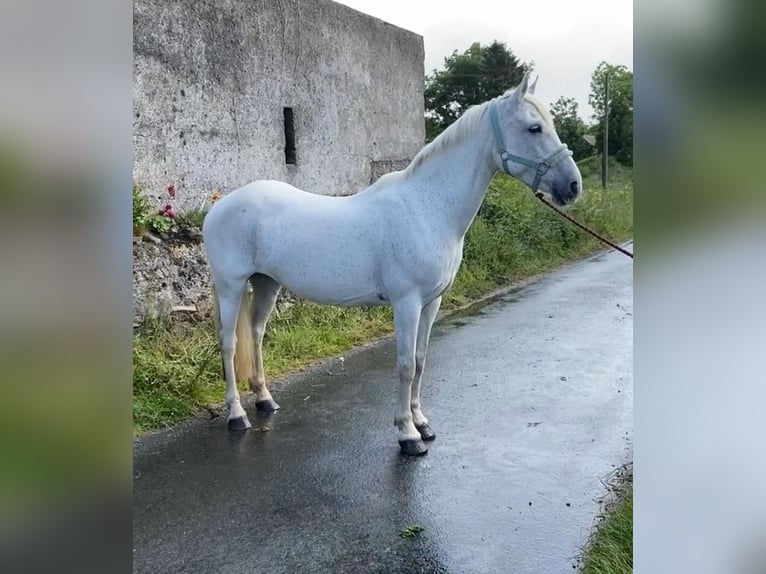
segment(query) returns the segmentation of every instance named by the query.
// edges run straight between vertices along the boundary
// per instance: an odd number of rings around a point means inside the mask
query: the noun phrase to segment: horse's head
[[[582,179],[579,170],[566,146],[562,144],[556,132],[550,115],[539,101],[532,97],[535,85],[529,86],[529,74],[525,74],[520,84],[489,104],[489,113],[495,143],[494,156],[498,169],[523,181],[535,191],[544,192],[556,205],[565,205],[575,201],[582,191]]]

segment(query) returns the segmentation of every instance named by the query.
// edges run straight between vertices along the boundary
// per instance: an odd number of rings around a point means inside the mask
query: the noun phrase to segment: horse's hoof
[[[251,424],[246,415],[242,415],[244,416],[233,418],[228,420],[228,431],[245,431],[250,428],[251,428]]]
[[[401,440],[399,441],[401,452],[402,454],[412,456],[422,456],[428,452],[428,448],[422,440],[414,439],[409,439],[407,440]]]
[[[264,412],[272,412],[277,410],[281,407],[272,399],[265,400],[259,401],[255,403],[256,410]]]
[[[421,425],[416,427],[416,428],[420,434],[423,441],[432,441],[436,438],[435,434],[428,423]]]

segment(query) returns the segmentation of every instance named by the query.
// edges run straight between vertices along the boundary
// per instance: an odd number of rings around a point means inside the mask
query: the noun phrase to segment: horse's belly
[[[327,283],[317,280],[306,282],[296,282],[288,279],[279,282],[292,293],[300,298],[310,300],[316,303],[348,307],[380,305],[388,304],[387,300],[379,289],[358,287],[341,283]]]
[[[376,278],[375,267],[371,260],[358,252],[354,255],[342,256],[338,251],[313,249],[307,245],[302,249],[292,249],[276,259],[276,264],[268,265],[260,271],[270,276],[299,298],[310,300],[317,303],[344,306],[380,305],[386,303],[386,299]]]

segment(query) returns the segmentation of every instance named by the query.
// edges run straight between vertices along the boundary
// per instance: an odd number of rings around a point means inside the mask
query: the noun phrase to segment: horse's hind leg
[[[422,308],[417,335],[415,362],[415,372],[412,386],[410,406],[412,412],[413,422],[421,437],[425,441],[435,440],[435,435],[421,409],[420,398],[420,389],[430,335],[432,327],[441,303],[441,296]]]
[[[246,413],[241,404],[236,382],[236,377],[234,363],[234,356],[236,348],[236,326],[241,303],[245,304],[243,297],[246,285],[244,281],[241,287],[226,286],[216,285],[219,309],[220,331],[220,338],[226,384],[226,403],[229,411],[227,421],[229,430],[245,430],[251,427]]]
[[[251,305],[251,317],[253,337],[255,349],[255,356],[256,372],[254,377],[249,380],[249,385],[256,397],[255,405],[257,410],[269,412],[278,410],[279,406],[273,399],[266,385],[265,373],[263,364],[262,345],[267,321],[274,308],[281,286],[268,276],[257,274],[250,279],[253,289],[253,297]]]

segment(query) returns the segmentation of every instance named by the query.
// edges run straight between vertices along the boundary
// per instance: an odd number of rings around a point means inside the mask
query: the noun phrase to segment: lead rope
[[[634,254],[610,241],[577,221],[567,214],[546,200],[542,192],[535,192],[535,196],[543,203],[555,211],[560,215],[578,227],[585,231],[605,244],[622,253],[632,258]]]

